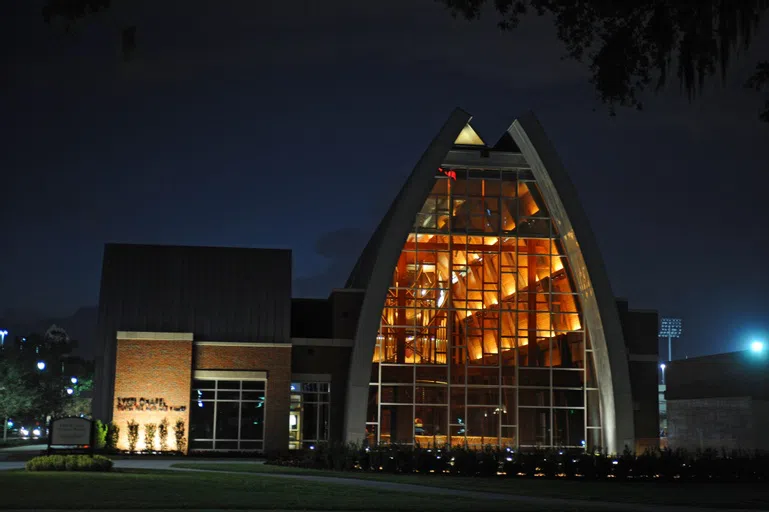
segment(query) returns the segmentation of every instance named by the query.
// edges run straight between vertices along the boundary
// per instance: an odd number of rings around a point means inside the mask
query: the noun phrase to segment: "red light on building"
[[[456,172],[453,170],[447,170],[439,167],[439,171],[444,174],[450,178],[454,180],[456,180]]]

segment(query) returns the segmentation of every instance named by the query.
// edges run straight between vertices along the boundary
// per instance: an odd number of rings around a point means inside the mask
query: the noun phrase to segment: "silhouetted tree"
[[[502,30],[512,31],[526,15],[549,15],[554,20],[558,37],[565,46],[569,57],[588,65],[592,73],[591,81],[599,97],[614,114],[616,106],[643,107],[641,94],[649,88],[657,92],[668,82],[670,70],[674,68],[683,91],[691,99],[703,90],[704,83],[719,74],[725,82],[730,60],[735,52],[748,49],[762,17],[769,8],[768,0],[493,0],[436,0],[447,6],[451,13],[471,20],[479,18],[486,5],[492,4]],[[769,60],[758,62],[754,73],[745,85],[753,90],[769,92]],[[769,123],[769,99],[759,117]]]
[[[3,421],[3,441],[7,440],[8,419],[27,413],[33,409],[38,399],[38,390],[33,381],[33,374],[19,360],[10,358],[0,359],[0,417]]]
[[[523,17],[531,14],[552,16],[559,39],[563,42],[570,57],[588,65],[592,73],[591,81],[600,100],[608,106],[613,115],[617,106],[644,107],[640,95],[649,88],[658,91],[668,82],[670,69],[674,68],[683,90],[690,99],[700,93],[705,83],[718,74],[725,80],[732,54],[749,47],[762,16],[769,7],[769,0],[436,0],[449,8],[451,14],[477,20],[488,3],[499,17],[499,28],[508,31],[515,29]],[[63,22],[67,30],[75,22],[110,7],[110,0],[49,0],[43,10],[43,16],[47,23]],[[744,85],[748,88],[769,93],[769,60],[758,62],[754,73]],[[132,25],[121,28],[121,47],[125,58],[129,58],[136,46],[136,27]],[[769,98],[759,117],[769,123]]]
[[[54,344],[67,343],[71,340],[65,329],[53,323],[47,330],[44,336],[45,343]]]

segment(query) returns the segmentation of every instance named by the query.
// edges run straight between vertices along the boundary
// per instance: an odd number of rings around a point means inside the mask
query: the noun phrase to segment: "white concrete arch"
[[[586,215],[578,199],[576,191],[555,150],[535,116],[530,112],[515,121],[508,130],[530,166],[560,237],[565,252],[571,266],[576,286],[581,293],[582,307],[594,354],[594,360],[601,400],[602,431],[605,449],[612,453],[621,452],[625,446],[634,447],[634,431],[632,398],[628,362],[622,329],[614,295],[593,233]]]
[[[459,135],[472,117],[460,109],[455,109],[421,157],[361,256],[347,284],[348,288],[365,289],[350,365],[345,420],[345,440],[349,442],[359,442],[365,438],[365,420],[368,397],[370,372],[382,311],[395,267],[414,220],[433,186],[435,175]]]

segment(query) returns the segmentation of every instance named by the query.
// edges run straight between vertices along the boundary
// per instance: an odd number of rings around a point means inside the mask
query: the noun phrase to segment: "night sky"
[[[113,9],[78,26],[72,36],[43,23],[39,1],[3,2],[0,32],[6,61],[0,80],[0,117],[5,127],[0,161],[0,309],[63,316],[97,302],[103,243],[118,242],[291,248],[294,252],[294,296],[326,296],[332,287],[342,286],[353,262],[421,154],[453,108],[459,106],[474,115],[473,126],[492,143],[519,113],[531,109],[539,116],[570,173],[599,242],[616,296],[629,298],[631,308],[658,309],[661,315],[682,316],[685,334],[676,357],[741,349],[756,335],[769,341],[769,210],[766,198],[769,126],[756,120],[763,99],[740,86],[769,40],[766,29],[750,53],[735,59],[727,87],[714,80],[702,97],[689,103],[673,83],[661,96],[646,98],[647,111],[620,110],[614,119],[596,102],[586,67],[561,58],[564,52],[548,19],[529,18],[514,34],[498,32],[491,14],[474,23],[453,19],[440,4],[427,0],[295,2],[116,1]],[[136,23],[138,48],[131,63],[120,59],[119,26]]]

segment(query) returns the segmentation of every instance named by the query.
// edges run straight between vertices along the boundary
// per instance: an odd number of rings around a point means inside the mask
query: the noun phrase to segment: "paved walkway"
[[[0,454],[7,453],[33,452],[38,452],[47,449],[47,444],[22,444],[20,445],[2,448],[0,448]]]
[[[257,477],[291,479],[335,485],[343,485],[369,488],[387,491],[415,493],[419,494],[463,497],[480,500],[502,501],[549,508],[598,510],[626,512],[761,512],[756,509],[731,509],[637,504],[529,496],[442,488],[400,483],[358,479],[308,475],[297,475],[274,473],[247,473],[227,471],[216,471],[220,473],[242,475],[246,474]],[[143,459],[115,460],[115,469],[126,469],[170,470],[182,472],[209,472],[205,470],[174,468],[173,464],[180,463],[179,459]],[[0,462],[0,470],[16,469],[23,468],[24,462]],[[234,459],[205,459],[193,461],[203,463],[226,463],[247,462]],[[184,462],[194,462],[186,458]]]

